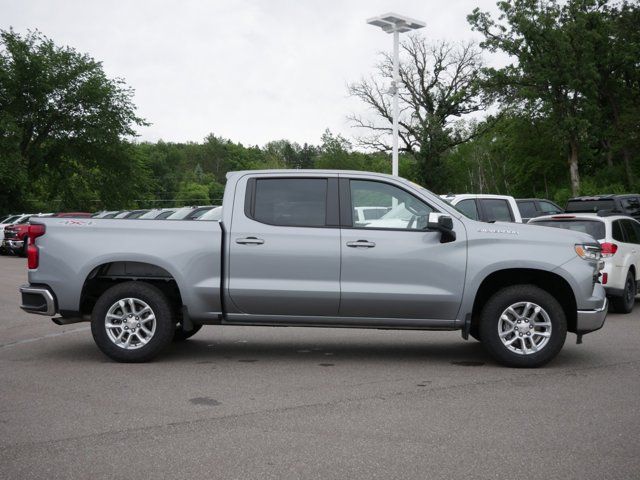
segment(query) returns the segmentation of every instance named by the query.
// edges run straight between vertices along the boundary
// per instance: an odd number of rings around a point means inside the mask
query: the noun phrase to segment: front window
[[[353,227],[360,228],[417,230],[423,230],[426,226],[429,213],[434,211],[431,207],[402,189],[386,183],[372,181],[350,180],[351,205],[353,214]],[[359,221],[357,213],[359,209],[366,210],[383,210],[387,212],[379,218],[370,220],[366,219]]]

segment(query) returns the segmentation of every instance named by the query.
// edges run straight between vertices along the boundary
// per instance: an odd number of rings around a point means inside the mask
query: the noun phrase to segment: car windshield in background
[[[589,212],[596,212],[606,210],[616,210],[615,201],[612,199],[600,199],[596,200],[574,200],[567,202],[566,213]]]
[[[602,221],[596,220],[572,219],[564,219],[560,220],[548,220],[536,221],[534,220],[530,222],[532,224],[570,230],[588,234],[592,236],[597,240],[601,240],[605,238],[605,225]]]
[[[204,213],[196,219],[198,220],[205,221],[207,220],[212,221],[218,221],[221,219],[222,213],[222,206],[220,206],[212,209]]]
[[[180,220],[185,218],[192,212],[194,208],[192,207],[184,207],[177,210],[173,213],[169,215],[166,219],[171,220]]]

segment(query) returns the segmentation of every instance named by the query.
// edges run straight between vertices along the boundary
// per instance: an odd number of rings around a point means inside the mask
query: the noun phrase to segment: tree
[[[176,196],[176,202],[180,205],[201,205],[210,203],[209,192],[209,188],[205,185],[192,182],[183,182],[180,186],[180,188]]]
[[[608,9],[606,0],[572,0],[565,2],[550,0],[543,2],[536,0],[508,0],[497,3],[502,13],[498,22],[476,8],[468,19],[474,29],[482,33],[486,39],[480,45],[490,50],[506,52],[513,62],[500,69],[487,69],[491,79],[488,84],[508,105],[521,107],[533,118],[547,117],[552,120],[556,131],[567,147],[567,159],[572,191],[575,196],[580,192],[579,158],[581,149],[587,140],[594,120],[598,115],[598,59],[608,40],[604,26]]]
[[[442,169],[442,155],[450,149],[467,141],[479,132],[466,128],[463,120],[467,115],[487,107],[490,98],[483,97],[480,87],[480,71],[483,64],[479,50],[472,43],[456,44],[442,42],[432,45],[420,36],[411,36],[408,41],[401,44],[402,56],[399,69],[400,84],[399,89],[400,116],[399,123],[399,138],[402,145],[400,150],[412,154],[418,163],[418,181],[437,191],[442,189],[444,180]],[[354,115],[349,116],[354,125],[365,130],[368,134],[359,138],[360,145],[380,151],[390,151],[389,141],[392,130],[392,94],[384,84],[392,80],[392,58],[387,54],[383,54],[383,61],[377,66],[377,76],[349,85],[350,94],[360,99],[373,110],[377,118],[373,120]]]
[[[108,159],[114,146],[122,142],[125,137],[135,135],[134,126],[144,124],[143,120],[137,116],[132,102],[133,92],[121,79],[111,79],[106,76],[100,62],[69,47],[60,47],[36,30],[23,36],[11,30],[0,30],[0,148],[3,156],[10,156],[15,162],[16,177],[30,184],[39,181],[45,171],[58,171],[71,160],[79,167],[75,172],[81,176],[92,175],[93,168],[100,168],[99,159]],[[71,190],[76,185],[87,185],[88,178],[78,182],[65,184],[64,189]]]

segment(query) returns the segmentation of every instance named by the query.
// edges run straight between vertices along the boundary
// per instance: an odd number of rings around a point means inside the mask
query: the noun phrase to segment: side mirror
[[[456,238],[456,234],[453,228],[453,221],[451,216],[445,214],[432,212],[428,215],[427,229],[441,232],[441,243],[453,242]]]

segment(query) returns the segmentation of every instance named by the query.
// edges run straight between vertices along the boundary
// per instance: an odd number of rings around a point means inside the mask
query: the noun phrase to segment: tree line
[[[500,13],[496,18],[477,9],[468,15],[469,26],[484,37],[480,44],[443,42],[410,35],[402,45],[399,90],[401,107],[400,130],[400,174],[437,192],[501,193],[522,197],[546,197],[563,203],[570,195],[640,191],[640,28],[640,7],[636,2],[596,0],[509,0],[498,2]],[[369,107],[363,114],[349,116],[358,133],[353,141],[325,130],[319,145],[298,144],[282,138],[262,146],[247,146],[212,134],[201,140],[184,143],[135,141],[135,129],[147,123],[136,114],[132,91],[122,79],[107,77],[100,62],[70,47],[59,46],[37,30],[22,34],[11,29],[0,31],[0,212],[28,211],[93,210],[220,203],[227,172],[241,169],[322,168],[365,170],[390,173],[391,87],[391,58],[385,53],[371,75],[349,85],[349,92]],[[487,67],[485,57],[495,51],[508,60],[500,67]]]

